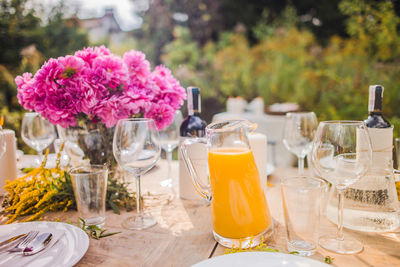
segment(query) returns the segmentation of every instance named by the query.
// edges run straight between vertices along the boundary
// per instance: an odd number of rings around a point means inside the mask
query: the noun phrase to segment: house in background
[[[117,45],[121,45],[128,36],[128,32],[121,30],[120,26],[117,21],[115,17],[113,8],[106,8],[104,16],[96,18],[80,19],[81,25],[83,28],[87,29],[90,41],[93,43],[102,43],[106,41],[110,44]]]

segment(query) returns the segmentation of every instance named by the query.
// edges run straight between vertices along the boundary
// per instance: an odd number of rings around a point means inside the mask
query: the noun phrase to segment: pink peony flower
[[[103,100],[100,104],[99,110],[97,111],[97,115],[106,126],[107,127],[111,127],[115,125],[120,119],[129,118],[132,113],[131,112],[132,105],[130,102],[129,98],[114,95],[108,99]],[[135,114],[140,110],[139,106]]]
[[[67,79],[68,78],[72,78],[77,75],[80,75],[81,72],[84,67],[84,62],[81,58],[69,55],[65,57],[60,57],[57,59],[59,64],[59,68],[61,68],[62,72],[61,78]]]
[[[150,118],[154,120],[157,127],[160,130],[166,127],[171,124],[174,118],[175,113],[175,109],[170,106],[170,105],[160,102],[161,103],[154,103],[150,106],[148,107],[146,112],[144,113],[144,117],[146,118]]]
[[[114,56],[110,55],[108,56],[98,57],[93,60],[92,67],[86,74],[92,83],[99,84],[99,83],[112,90],[116,90],[119,86],[127,84],[128,77],[126,67],[125,67],[121,58]]]
[[[123,59],[114,55],[105,46],[84,48],[73,55],[69,55],[55,59],[49,59],[33,77],[31,73],[25,73],[21,76],[17,76],[15,80],[18,88],[18,101],[26,109],[36,111],[53,123],[66,127],[76,125],[78,117],[84,114],[90,120],[94,122],[100,121],[108,127],[114,126],[119,119],[126,118],[136,114],[143,113],[145,117],[154,119],[159,129],[163,128],[171,123],[176,110],[182,105],[186,96],[185,91],[167,68],[163,66],[159,66],[151,73],[150,64],[142,52],[132,50],[124,54]]]
[[[73,126],[76,125],[76,116],[78,113],[76,109],[76,100],[70,93],[59,90],[57,91],[49,92],[48,96],[47,96],[45,101],[46,109],[41,112],[42,116],[48,119],[51,123],[60,125],[65,128],[69,126]]]
[[[144,53],[134,50],[130,50],[123,55],[123,59],[128,69],[129,77],[132,82],[145,83],[146,80],[150,74],[150,64],[146,59]]]
[[[181,87],[179,82],[173,77],[169,69],[161,65],[157,66],[151,75],[151,79],[155,85],[155,86],[159,88],[158,93],[155,97],[155,101],[162,100],[166,104],[170,105],[172,107],[176,110],[183,104],[186,97],[185,88]]]
[[[103,45],[99,47],[88,47],[81,50],[75,52],[74,56],[78,57],[84,60],[84,61],[87,65],[91,66],[94,59],[98,57],[104,56],[111,55],[111,53],[109,49],[108,49]]]
[[[35,106],[35,88],[33,85],[34,81],[32,78],[32,74],[30,73],[25,73],[21,75],[23,76],[17,76],[15,79],[18,89],[18,91],[17,95],[19,103],[26,109],[31,111],[34,110]]]

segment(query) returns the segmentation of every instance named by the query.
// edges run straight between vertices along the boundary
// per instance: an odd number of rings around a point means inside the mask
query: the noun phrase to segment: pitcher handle
[[[210,192],[208,192],[208,188],[201,185],[199,182],[197,171],[195,169],[192,161],[189,157],[187,152],[187,148],[192,145],[195,144],[207,144],[207,139],[203,138],[194,138],[192,139],[187,139],[181,144],[180,149],[185,163],[190,173],[191,180],[194,187],[197,192],[205,199],[209,201],[211,201],[212,197]]]

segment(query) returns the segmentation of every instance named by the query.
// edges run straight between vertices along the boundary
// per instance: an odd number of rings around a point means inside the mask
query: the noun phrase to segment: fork
[[[23,241],[13,248],[12,248],[6,251],[8,252],[22,252],[29,243],[38,235],[39,231],[30,231],[24,239]]]

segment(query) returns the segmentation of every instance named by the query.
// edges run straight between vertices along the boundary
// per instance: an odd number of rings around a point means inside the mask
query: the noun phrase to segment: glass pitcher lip
[[[321,121],[321,123],[328,124],[357,124],[364,123],[363,121],[351,120],[330,120],[326,121]]]
[[[210,124],[206,127],[206,132],[209,133],[217,133],[233,131],[237,129],[238,128],[246,128],[252,131],[253,130],[257,127],[257,124],[249,121],[245,119],[231,119],[227,120],[222,120],[214,122]]]

